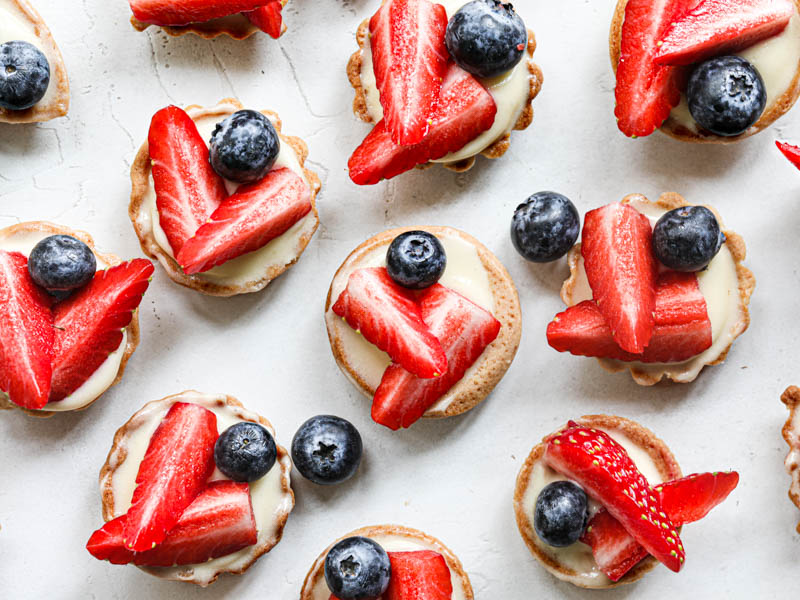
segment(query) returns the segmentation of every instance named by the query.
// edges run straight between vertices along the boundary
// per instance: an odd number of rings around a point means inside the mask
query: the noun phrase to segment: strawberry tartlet
[[[333,278],[326,302],[325,319],[332,350],[340,369],[361,392],[373,399],[372,416],[375,421],[392,429],[408,427],[423,416],[436,418],[456,416],[472,409],[485,399],[502,378],[515,356],[521,336],[521,311],[516,287],[506,269],[488,249],[471,236],[450,227],[395,228],[370,238],[349,255]],[[416,286],[414,279],[430,266],[430,261],[436,261],[435,274]],[[412,274],[411,281],[402,277],[402,267]]]
[[[274,429],[266,419],[245,409],[237,400],[229,396],[186,391],[145,405],[115,435],[113,445],[100,474],[104,526],[91,536],[86,548],[95,558],[117,564],[133,564],[150,574],[161,578],[207,586],[224,573],[241,574],[278,543],[295,501],[290,482],[291,461],[285,449],[275,443]]]
[[[281,122],[275,113],[244,110],[238,100],[226,99],[213,108],[189,107],[185,111],[174,106],[164,108],[153,117],[147,142],[141,148],[131,169],[132,189],[129,216],[145,253],[159,261],[174,282],[209,295],[226,296],[260,291],[299,259],[318,227],[316,196],[321,187],[318,176],[304,166],[308,151],[301,138],[281,135]]]
[[[369,185],[394,177],[413,168],[438,163],[454,171],[465,171],[471,168],[479,154],[491,159],[500,158],[509,148],[511,131],[527,129],[533,118],[532,102],[542,87],[543,74],[533,60],[536,44],[533,32],[527,29],[511,5],[494,0],[445,0],[435,3],[430,0],[386,0],[372,18],[363,22],[357,32],[358,51],[350,58],[347,69],[348,77],[355,91],[354,112],[358,118],[376,126],[349,160],[350,177],[358,185]],[[517,40],[499,39],[488,31],[516,31],[521,37]],[[514,53],[516,61],[504,62],[496,58]],[[485,55],[476,56],[475,48],[488,49]],[[474,40],[477,31],[482,37]]]
[[[132,11],[131,24],[138,31],[143,31],[152,26],[158,26],[171,36],[179,36],[190,33],[209,39],[225,35],[237,40],[243,40],[261,31],[276,39],[285,32],[286,26],[283,20],[282,10],[289,0],[128,0]]]
[[[547,329],[548,343],[558,351],[598,358],[602,367],[612,372],[628,369],[639,385],[652,385],[665,378],[682,383],[693,382],[704,366],[722,363],[734,341],[749,325],[748,305],[755,286],[753,274],[742,264],[746,253],[744,241],[735,232],[723,230],[721,218],[712,208],[688,205],[679,194],[666,193],[653,203],[640,195],[629,195],[620,202],[587,212],[581,242],[568,253],[570,276],[562,286],[561,297],[569,308],[556,316]],[[701,247],[707,250],[703,263],[691,265],[672,264],[670,260],[691,260],[694,250]],[[676,247],[687,253],[691,256],[670,256]],[[684,231],[691,231],[694,236],[683,236]]]
[[[514,510],[521,535],[535,558],[557,578],[583,588],[609,588],[639,580],[659,562],[676,572],[682,568],[686,554],[679,536],[682,525],[699,520],[729,495],[738,484],[739,477],[736,472],[703,473],[684,477],[671,451],[654,433],[635,422],[617,416],[593,415],[572,421],[534,447],[518,475],[514,497]]]
[[[395,525],[383,525],[361,528],[345,536],[327,548],[315,562],[305,579],[299,600],[338,600],[328,583],[328,576],[336,587],[336,563],[356,559],[354,579],[370,579],[370,570],[375,568],[374,564],[366,561],[358,562],[358,543],[364,544],[365,539],[376,550],[390,566],[382,575],[384,591],[379,593],[380,597],[396,599],[407,598],[417,598],[421,600],[473,600],[474,596],[469,578],[458,558],[442,542],[418,530]],[[355,543],[351,555],[347,550],[346,545]]]
[[[139,343],[138,307],[154,270],[151,262],[142,258],[123,263],[117,256],[98,252],[89,234],[46,222],[26,222],[0,230],[0,337],[0,409],[21,408],[31,415],[47,417],[59,412],[83,410],[93,403],[109,388],[121,380],[127,363]],[[65,239],[72,246],[62,254],[71,260],[72,253],[82,250],[89,258],[88,271],[82,281],[66,295],[46,288],[32,276],[28,257],[38,253],[37,266],[47,270],[54,264],[53,256],[39,251],[51,242]]]

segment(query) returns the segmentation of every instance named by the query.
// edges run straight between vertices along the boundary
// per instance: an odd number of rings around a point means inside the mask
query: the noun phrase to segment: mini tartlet
[[[319,223],[315,198],[321,187],[318,176],[304,166],[309,150],[301,138],[281,135],[281,122],[277,114],[270,111],[261,111],[272,123],[280,136],[281,148],[273,170],[286,166],[304,181],[310,193],[311,210],[287,231],[258,249],[228,261],[208,271],[192,275],[187,275],[176,261],[170,244],[159,223],[149,147],[147,141],[140,149],[131,168],[132,192],[128,212],[143,251],[160,262],[171,279],[181,285],[209,295],[218,296],[229,296],[260,291],[297,261],[315,233]],[[207,141],[218,122],[244,108],[236,99],[223,99],[216,107],[206,108],[194,105],[187,107],[186,112],[196,124],[201,135]],[[229,193],[237,188],[237,184],[226,181]]]
[[[781,400],[790,412],[789,416],[782,429],[782,435],[790,449],[785,461],[786,472],[793,478],[788,494],[793,503],[800,509],[800,414],[797,409],[800,404],[800,388],[791,385],[782,393]],[[800,534],[800,523],[796,529]]]

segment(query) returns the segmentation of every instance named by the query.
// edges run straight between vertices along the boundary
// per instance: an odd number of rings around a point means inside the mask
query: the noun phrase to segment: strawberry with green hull
[[[787,159],[795,166],[800,170],[800,147],[783,142],[775,141],[778,148]]]
[[[275,39],[279,38],[283,30],[283,23],[282,16],[283,2],[280,0],[272,0],[254,10],[242,13],[247,19],[261,30]]]
[[[270,0],[129,0],[130,6],[135,18],[143,23],[147,23],[162,26],[178,26],[204,22],[242,12],[254,11],[265,4]]]

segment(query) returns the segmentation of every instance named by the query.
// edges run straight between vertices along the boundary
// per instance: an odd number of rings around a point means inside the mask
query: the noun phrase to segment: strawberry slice
[[[569,352],[575,355],[614,359],[628,362],[661,363],[681,362],[699,354],[712,345],[712,330],[705,299],[700,291],[696,275],[692,273],[665,272],[658,280],[656,292],[654,332],[648,346],[642,354],[627,353],[619,348],[600,310],[593,301],[585,301],[557,315],[547,328],[547,339],[550,346],[561,352]]]
[[[442,376],[435,379],[422,379],[413,375],[400,365],[392,364],[386,369],[373,399],[372,416],[374,421],[394,430],[410,427],[441,397],[457,383],[477,360],[489,344],[495,340],[499,333],[501,325],[492,314],[455,292],[439,284],[429,287],[419,301],[422,317],[432,333],[441,343],[447,357],[447,370]]]
[[[425,550],[406,552],[388,552],[391,565],[391,576],[389,585],[383,596],[384,600],[451,600],[453,592],[451,573],[446,561],[442,555],[433,551]]]
[[[245,17],[253,23],[257,27],[275,39],[279,38],[283,30],[283,25],[282,14],[283,4],[281,0],[272,0],[252,11],[243,13]]]
[[[261,248],[269,242],[283,234],[312,210],[310,189],[298,175],[287,167],[270,171],[262,180],[239,188],[236,193],[224,200],[192,237],[187,240],[175,258],[186,273],[190,275],[207,271],[234,258]]]
[[[423,320],[423,316],[412,291],[400,286],[393,281],[384,268],[366,268],[353,271],[349,277],[346,289],[342,292],[332,309],[335,314],[344,318],[351,327],[362,334],[366,340],[388,353],[392,360],[420,377],[429,378],[438,378],[447,371],[448,361],[441,344]]]
[[[624,448],[603,432],[570,422],[566,429],[550,437],[545,450],[545,460],[552,468],[578,483],[594,498],[651,554],[673,571],[679,572],[685,559],[683,547],[675,527],[665,512],[661,502]]]
[[[156,113],[152,119],[148,139],[154,185],[160,226],[164,232],[175,257],[179,253],[183,245],[209,217],[227,196],[224,180],[213,170],[209,162],[209,151],[194,122],[185,111],[175,106],[169,106]]]
[[[697,6],[667,28],[659,43],[655,55],[655,62],[660,65],[688,65],[699,62],[711,57],[732,54],[778,34],[786,28],[796,9],[792,0],[702,0]]]
[[[393,142],[399,145],[411,145],[420,143],[427,134],[438,103],[449,56],[445,43],[445,36],[448,20],[445,8],[428,0],[387,0],[370,21],[370,38],[374,70],[387,129]]]
[[[51,364],[54,337],[53,318],[50,310],[51,298],[32,281],[27,268],[27,258],[21,253],[0,250],[0,331],[0,390],[8,395],[11,401],[24,408],[35,410],[43,408],[47,404],[50,393],[52,368]]]
[[[214,446],[218,436],[216,414],[198,405],[189,403],[174,403],[151,437],[145,456],[140,465],[136,480],[136,486],[123,530],[123,537],[126,547],[136,552],[150,550],[163,542],[169,532],[178,522],[184,512],[202,490],[215,467],[213,455]]]
[[[653,489],[661,499],[664,512],[669,515],[675,527],[702,519],[716,506],[726,499],[738,484],[739,475],[735,472],[697,474],[681,479],[659,485]],[[649,554],[606,509],[602,509],[593,517],[580,540],[591,546],[595,561],[603,572],[613,581],[617,581]]]
[[[441,101],[432,119],[428,135],[421,143],[410,146],[399,146],[393,142],[384,120],[380,121],[353,154],[348,163],[349,173],[353,182],[359,185],[373,185],[384,179],[390,179],[413,168],[417,165],[440,159],[451,152],[457,151],[492,127],[497,111],[497,106],[492,96],[479,81],[454,63],[450,63],[442,88]]]
[[[129,325],[149,285],[149,281],[154,271],[153,263],[145,259],[136,259],[96,273],[91,282],[64,301],[56,305],[53,310],[55,329],[52,363],[53,367],[50,401],[60,401],[74,392],[107,360],[109,355],[120,347],[123,337],[123,329]]]
[[[136,553],[126,549],[123,538],[127,515],[122,516],[108,522],[91,536],[87,544],[87,550],[98,560],[107,560],[113,564],[130,564],[163,567],[203,563],[209,560],[230,554],[257,543],[257,529],[252,507],[248,484],[229,481],[216,481],[209,484],[186,509],[162,543],[152,550]]]
[[[799,170],[800,168],[800,147],[783,142],[776,141],[776,145],[786,158],[792,162]]]
[[[652,229],[647,217],[627,204],[614,203],[586,213],[581,248],[586,274],[596,302],[612,331],[614,339],[624,351],[636,354],[642,353],[650,341],[654,327],[655,287],[657,267],[651,247]]]
[[[620,59],[617,67],[615,96],[616,100],[615,114],[618,120],[618,127],[627,136],[638,137],[651,135],[668,118],[672,109],[680,103],[680,94],[677,71],[672,67],[655,64],[654,59],[660,41],[669,26],[697,1],[688,2],[684,0],[628,0],[621,35]]]
[[[163,26],[178,26],[207,21],[241,12],[252,11],[264,4],[265,0],[128,0],[135,18],[143,23],[148,23]]]

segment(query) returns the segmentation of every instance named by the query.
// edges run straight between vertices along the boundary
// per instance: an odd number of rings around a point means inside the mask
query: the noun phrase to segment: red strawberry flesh
[[[136,19],[144,23],[166,26],[177,26],[203,22],[242,12],[251,11],[264,4],[266,0],[129,0],[131,9]]]
[[[601,509],[590,521],[580,540],[591,547],[594,560],[602,572],[615,582],[619,580],[649,554],[639,542],[629,534],[625,528],[608,511]]]
[[[776,144],[779,149],[789,161],[790,161],[800,170],[800,147],[783,142],[777,141],[776,140]]]
[[[282,11],[283,7],[281,0],[272,0],[252,11],[243,13],[245,17],[260,29],[275,39],[279,38],[282,33],[283,27]]]
[[[384,600],[451,600],[453,592],[451,573],[446,561],[442,555],[433,551],[425,550],[409,552],[388,552],[391,565],[391,576],[389,586],[383,596]]]

